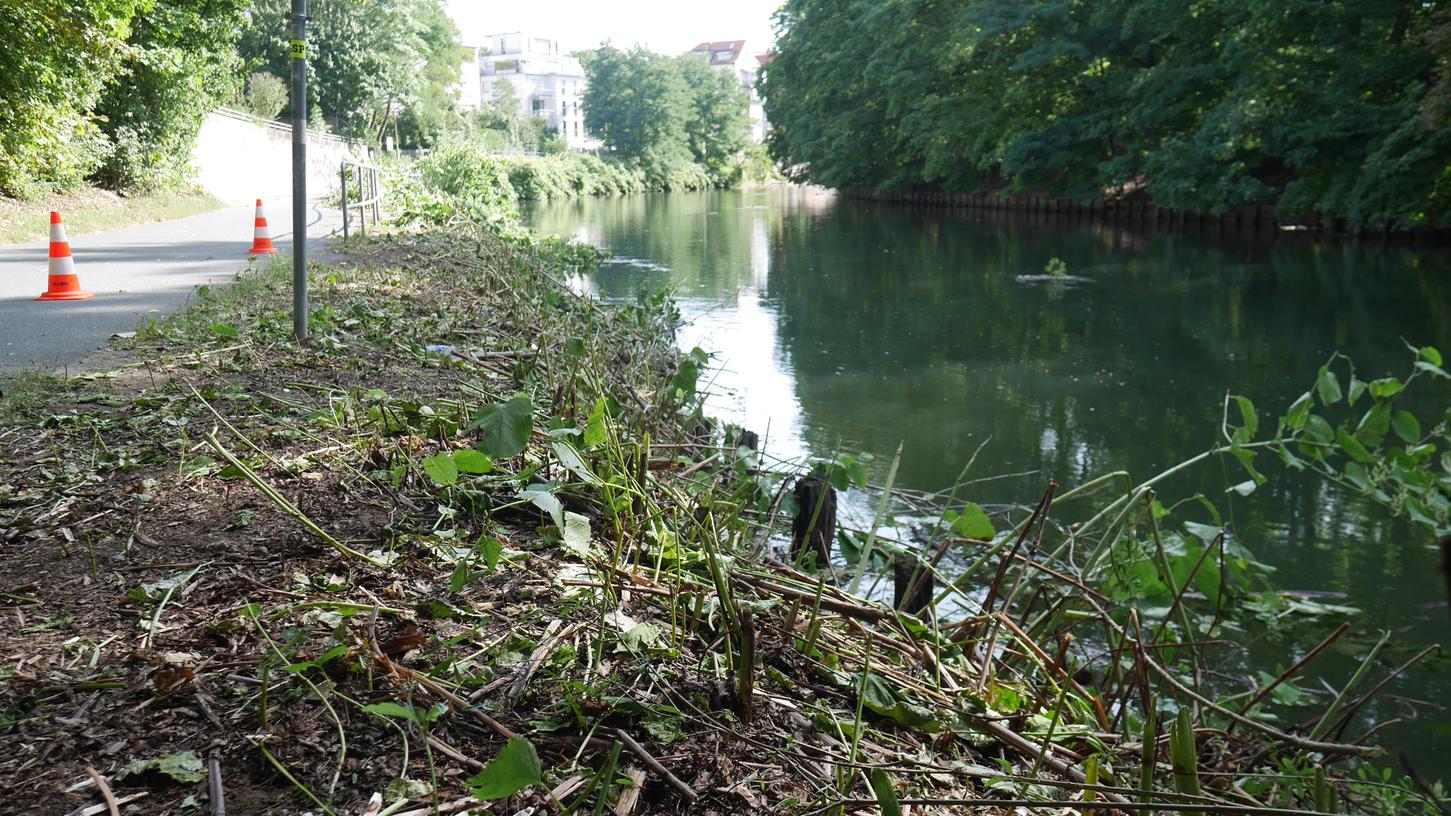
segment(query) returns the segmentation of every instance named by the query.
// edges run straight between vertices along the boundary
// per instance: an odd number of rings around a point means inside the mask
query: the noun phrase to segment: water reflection
[[[1334,349],[1354,357],[1363,379],[1405,370],[1408,358],[1401,338],[1451,349],[1451,259],[1430,249],[1143,231],[1049,219],[1026,220],[840,200],[823,190],[783,189],[580,200],[535,206],[527,215],[533,227],[595,243],[615,255],[586,284],[605,299],[632,299],[641,288],[673,287],[687,323],[680,343],[714,352],[721,366],[710,410],[769,435],[770,452],[785,457],[842,450],[871,452],[882,465],[902,443],[901,485],[931,491],[950,485],[979,444],[988,439],[976,475],[1028,471],[1035,475],[984,484],[973,498],[982,503],[1032,502],[1050,476],[1069,486],[1116,468],[1144,478],[1216,444],[1225,390],[1250,395],[1265,413],[1288,405]],[[1282,587],[1342,592],[1365,611],[1360,626],[1396,629],[1405,650],[1446,636],[1446,619],[1429,539],[1337,488],[1263,462],[1272,482],[1246,499],[1224,493],[1244,475],[1214,462],[1161,487],[1166,500],[1202,492],[1223,509],[1243,542],[1279,570]],[[1436,701],[1451,697],[1451,672],[1444,661],[1401,686],[1406,695]],[[1303,645],[1269,631],[1246,641],[1268,671]],[[1079,285],[1021,283],[1016,276],[1040,274],[1053,257],[1089,281]],[[1425,721],[1399,730],[1405,747],[1451,746],[1451,737]],[[1337,656],[1343,668],[1355,661],[1348,648]],[[1195,507],[1183,512],[1208,521]]]

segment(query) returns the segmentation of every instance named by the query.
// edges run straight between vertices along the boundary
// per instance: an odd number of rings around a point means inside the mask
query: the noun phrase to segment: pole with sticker
[[[293,320],[295,337],[299,343],[308,339],[307,249],[306,144],[307,122],[307,46],[306,42],[307,0],[292,0],[290,55],[292,86],[291,102],[293,146],[293,190],[292,203],[293,225]]]

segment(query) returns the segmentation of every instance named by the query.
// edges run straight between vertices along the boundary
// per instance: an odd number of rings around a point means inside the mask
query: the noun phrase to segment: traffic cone
[[[256,199],[256,206],[254,236],[254,242],[249,251],[249,255],[273,254],[277,252],[271,241],[270,232],[266,218],[264,214],[261,199]]]
[[[72,301],[93,298],[95,294],[81,289],[66,235],[59,212],[51,211],[50,217],[49,273],[47,291],[35,299],[41,301]]]

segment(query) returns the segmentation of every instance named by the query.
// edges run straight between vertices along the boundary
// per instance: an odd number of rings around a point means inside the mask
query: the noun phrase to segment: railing
[[[343,236],[345,240],[349,237],[349,230],[351,219],[351,210],[358,209],[360,235],[365,235],[370,211],[375,225],[380,221],[380,209],[381,195],[379,183],[379,171],[377,166],[344,159],[341,164],[340,173],[341,200],[343,216]],[[356,177],[359,200],[355,202],[349,202],[350,167]]]

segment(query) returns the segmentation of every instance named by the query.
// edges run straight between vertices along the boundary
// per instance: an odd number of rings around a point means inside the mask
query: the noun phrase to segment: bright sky
[[[767,51],[771,40],[771,17],[783,0],[510,0],[446,0],[449,12],[459,29],[465,44],[479,44],[485,35],[520,31],[530,36],[558,39],[565,50],[590,49],[609,39],[616,46],[626,47],[638,44],[663,53],[681,53],[704,41],[746,39],[747,54]]]

